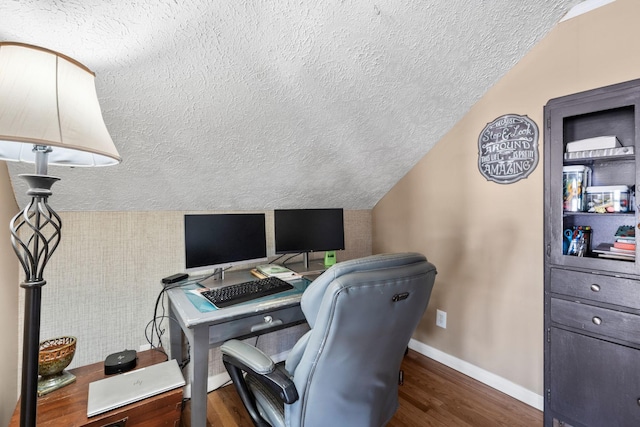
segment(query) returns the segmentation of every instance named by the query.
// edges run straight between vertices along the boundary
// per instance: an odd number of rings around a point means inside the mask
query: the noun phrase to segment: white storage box
[[[586,188],[587,208],[588,212],[604,213],[623,212],[629,212],[629,187],[625,185],[617,185],[615,186],[594,186]]]
[[[564,211],[576,212],[585,211],[586,209],[586,188],[590,185],[591,175],[591,170],[589,167],[582,165],[578,165],[574,166],[563,166],[563,207]]]
[[[609,149],[619,147],[621,147],[621,143],[616,136],[601,136],[592,138],[584,139],[567,143],[566,148],[566,152],[575,152],[588,150],[605,149]]]

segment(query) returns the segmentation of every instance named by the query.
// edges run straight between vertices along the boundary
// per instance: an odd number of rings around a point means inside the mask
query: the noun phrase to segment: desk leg
[[[174,321],[169,321],[170,347],[169,345],[170,355],[171,359],[176,359],[176,360],[180,366],[184,360],[183,353],[183,336],[181,327]],[[173,307],[169,299],[169,319],[177,319],[174,312]]]
[[[191,384],[191,427],[206,427],[207,405],[208,362],[209,348],[209,329],[208,325],[202,325],[194,328],[191,343],[191,359],[189,371]]]

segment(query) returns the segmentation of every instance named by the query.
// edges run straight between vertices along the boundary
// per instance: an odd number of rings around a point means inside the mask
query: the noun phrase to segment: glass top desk
[[[186,286],[173,288],[167,291],[169,303],[169,316],[178,322],[169,321],[170,341],[170,355],[181,364],[183,357],[182,353],[184,338],[188,340],[190,347],[190,362],[187,366],[191,393],[191,427],[206,427],[208,364],[209,349],[220,346],[229,339],[251,337],[306,322],[300,307],[300,301],[303,291],[312,282],[305,278],[290,282],[296,289],[220,309],[215,308],[201,297],[192,296],[189,290],[200,286],[191,284],[196,280],[185,280]],[[224,286],[257,279],[248,271],[226,272],[223,281],[203,282],[210,287]]]

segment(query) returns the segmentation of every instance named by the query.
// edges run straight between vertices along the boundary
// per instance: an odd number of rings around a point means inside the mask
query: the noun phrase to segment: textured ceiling
[[[95,169],[50,167],[49,173],[64,179],[56,185],[50,203],[57,210],[262,210],[297,207],[343,207],[349,209],[370,209],[515,63],[561,19],[578,0],[361,0],[297,1],[183,0],[167,1],[149,0],[0,0],[0,40],[29,43],[52,49],[77,59],[94,71],[104,119],[124,162],[117,166]],[[33,173],[33,165],[9,164],[18,204],[26,204],[25,188],[17,173]]]

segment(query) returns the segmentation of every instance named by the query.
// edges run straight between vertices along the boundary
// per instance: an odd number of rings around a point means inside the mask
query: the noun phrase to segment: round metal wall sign
[[[502,184],[508,184],[516,182],[530,175],[536,167],[539,161],[538,144],[539,131],[536,123],[526,116],[514,114],[506,114],[487,124],[480,134],[478,140],[478,165],[480,172],[487,180]]]

